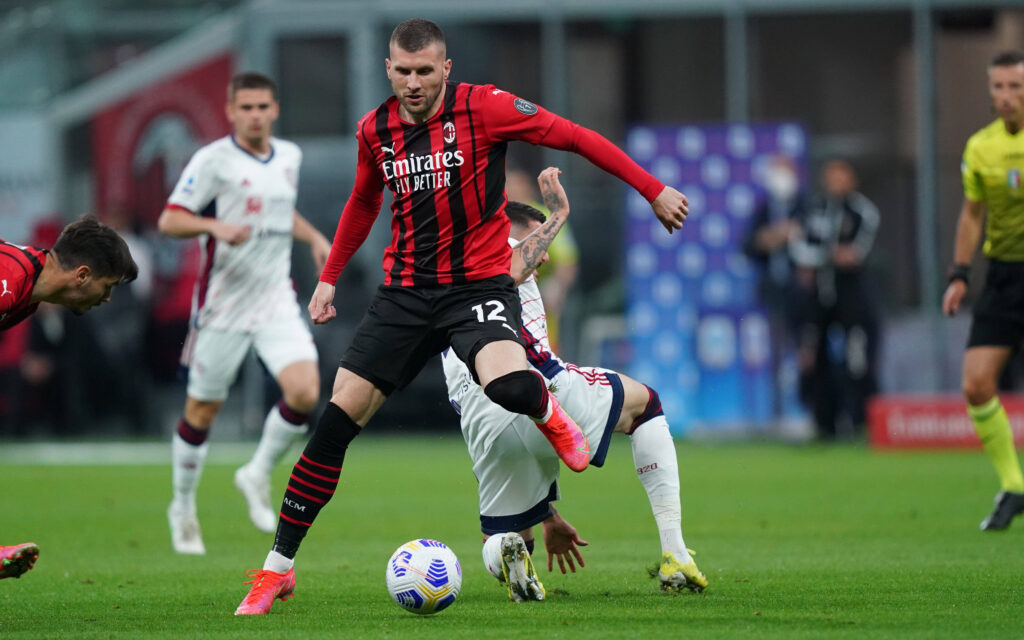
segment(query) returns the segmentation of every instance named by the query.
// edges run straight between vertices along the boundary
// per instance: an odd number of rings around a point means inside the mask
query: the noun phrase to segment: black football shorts
[[[1004,262],[991,259],[983,289],[974,309],[968,344],[968,348],[978,346],[998,346],[1017,347],[1024,338],[1024,262]]]
[[[386,395],[409,384],[430,358],[451,346],[460,359],[467,363],[476,380],[476,372],[472,363],[478,351],[486,344],[500,340],[514,340],[521,343],[521,314],[520,299],[512,278],[506,274],[462,284],[405,287],[381,285],[357,329],[351,344],[341,359],[340,366],[353,372],[371,382]]]

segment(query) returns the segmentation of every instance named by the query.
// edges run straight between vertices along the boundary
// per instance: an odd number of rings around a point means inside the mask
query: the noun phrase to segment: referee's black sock
[[[362,429],[337,405],[329,403],[291,474],[282,504],[273,550],[289,558],[294,558],[303,538],[320,511],[332,497],[338,483],[347,446]]]

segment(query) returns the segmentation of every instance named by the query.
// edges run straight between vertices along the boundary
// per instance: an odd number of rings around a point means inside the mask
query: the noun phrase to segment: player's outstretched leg
[[[291,408],[282,399],[268,414],[265,420],[260,441],[251,460],[237,470],[234,476],[234,484],[246,500],[251,521],[257,529],[267,533],[274,533],[277,523],[277,513],[270,505],[270,477],[273,468],[294,442],[305,434],[308,416]]]
[[[295,585],[295,574],[293,569],[280,573],[264,569],[247,571],[246,576],[253,579],[244,583],[253,585],[248,593],[235,611],[235,615],[260,615],[269,613],[275,599],[286,600],[293,596]]]
[[[549,392],[542,376],[534,371],[520,370],[503,375],[488,383],[484,391],[490,400],[509,411],[529,416],[552,446],[561,460],[573,471],[581,472],[589,465],[590,447],[586,436],[577,424],[563,409],[555,396]]]
[[[647,401],[644,408],[634,420],[629,431],[634,462],[637,474],[648,496],[661,540],[662,554],[658,574],[663,589],[676,589],[685,588],[695,591],[702,591],[708,584],[706,577],[702,574],[691,557],[682,535],[679,475],[675,444],[661,406],[660,399],[656,391],[646,385]]]
[[[509,599],[515,602],[532,601],[543,601],[547,592],[539,579],[526,544],[521,535],[512,531],[496,536],[492,536],[488,541],[498,539],[498,544],[492,543],[492,550],[496,545],[500,555],[500,563],[502,578],[508,587]]]
[[[708,585],[708,581],[704,574],[700,571],[692,557],[694,551],[687,549],[683,558],[677,558],[673,552],[664,552],[659,567],[658,576],[663,590],[676,590],[687,589],[700,593]]]
[[[34,543],[23,543],[18,545],[6,546],[0,546],[0,579],[7,578],[18,578],[33,567],[39,555],[39,547]]]
[[[1024,511],[1024,494],[1008,491],[1000,491],[995,497],[995,507],[991,514],[981,522],[980,529],[986,531],[1003,530],[1009,526],[1013,518]]]

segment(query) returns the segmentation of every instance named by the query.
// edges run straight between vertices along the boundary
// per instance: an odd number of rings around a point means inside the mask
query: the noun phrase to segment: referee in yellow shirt
[[[968,138],[963,157],[962,176],[965,198],[958,220],[954,248],[954,263],[949,273],[949,283],[942,301],[943,313],[951,316],[957,312],[967,290],[971,260],[985,226],[984,253],[990,261],[985,284],[976,305],[962,371],[962,387],[970,417],[1002,484],[993,512],[980,523],[981,530],[1004,530],[1016,515],[1024,511],[1024,479],[1015,449],[1009,421],[997,395],[998,380],[1014,349],[1024,338],[1024,187],[1021,180],[1024,166],[1024,53],[1004,52],[994,58],[988,68],[988,86],[994,109],[1000,117]]]

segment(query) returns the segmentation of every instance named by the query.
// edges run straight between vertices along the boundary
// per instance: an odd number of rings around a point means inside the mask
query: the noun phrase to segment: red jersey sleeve
[[[579,154],[603,170],[617,177],[633,187],[649,202],[653,201],[666,186],[641,167],[619,148],[601,135],[530,102],[487,84],[477,92],[477,100],[487,134],[495,140],[519,140]]]
[[[319,278],[321,282],[334,285],[351,257],[366,239],[379,212],[383,201],[383,179],[366,142],[361,134],[357,133],[358,158],[354,186],[351,194],[342,212],[332,244],[331,252]]]

